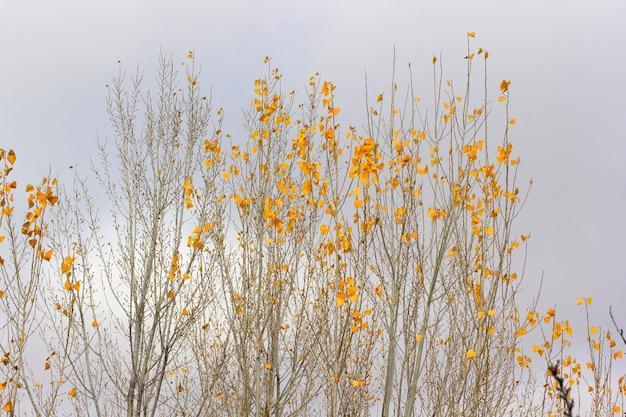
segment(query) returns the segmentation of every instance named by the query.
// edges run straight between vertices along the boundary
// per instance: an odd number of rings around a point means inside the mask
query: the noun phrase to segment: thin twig
[[[615,319],[612,313],[612,306],[610,306],[609,309],[610,316],[612,320],[612,321],[620,335],[623,342],[626,344],[626,338],[624,337],[624,333],[623,329],[620,329],[617,324]]]
[[[549,374],[557,381],[557,390],[559,397],[563,400],[564,406],[564,417],[573,417],[574,400],[571,398],[570,393],[571,387],[565,388],[564,378],[560,376],[559,369],[559,361],[557,361],[556,364],[548,366],[548,370]]]

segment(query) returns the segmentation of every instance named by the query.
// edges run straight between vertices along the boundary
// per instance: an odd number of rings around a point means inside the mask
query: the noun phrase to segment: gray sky
[[[511,136],[517,154],[522,156],[521,176],[535,180],[531,195],[518,223],[519,231],[532,232],[525,285],[527,296],[534,295],[543,271],[542,309],[556,305],[558,315],[583,318],[583,310],[574,303],[577,296],[593,296],[592,322],[608,327],[608,305],[613,305],[626,328],[626,275],[623,264],[626,259],[626,76],[626,7],[622,1],[468,0],[428,1],[408,0],[256,1],[83,1],[5,0],[0,5],[0,146],[17,150],[19,177],[36,182],[50,167],[65,176],[69,165],[80,165],[86,173],[90,155],[96,155],[96,134],[111,135],[104,103],[105,85],[117,72],[118,59],[131,71],[139,62],[148,80],[153,79],[159,51],[173,52],[181,60],[191,48],[196,51],[196,60],[203,68],[201,83],[213,86],[213,104],[226,110],[226,130],[235,133],[242,123],[241,108],[249,104],[253,81],[266,73],[261,59],[268,54],[284,74],[287,87],[302,90],[310,75],[319,71],[323,78],[334,81],[345,125],[363,122],[365,70],[368,74],[371,92],[388,91],[394,46],[400,73],[410,60],[416,72],[428,75],[417,81],[417,89],[431,92],[430,59],[442,52],[447,77],[458,80],[465,69],[466,32],[476,31],[475,47],[481,46],[490,52],[490,78],[495,98],[500,79],[511,79],[511,115],[518,119]]]

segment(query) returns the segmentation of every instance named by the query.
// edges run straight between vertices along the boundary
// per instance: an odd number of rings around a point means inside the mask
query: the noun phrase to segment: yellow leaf
[[[597,327],[591,326],[590,329],[591,334],[594,334],[598,332],[600,330]]]
[[[493,309],[489,310],[488,309],[487,314],[492,317],[495,315],[495,310]]]
[[[516,124],[516,120],[517,119],[514,118],[510,119],[509,123],[512,125],[515,125]]]
[[[67,280],[64,284],[64,289],[67,291],[71,291],[72,289],[72,284],[68,281]]]
[[[450,117],[448,115],[444,115],[444,122],[447,123],[450,121]]]
[[[265,368],[267,369],[271,369],[272,365],[270,363],[266,363],[268,364],[265,364]]]
[[[44,260],[48,261],[51,259],[53,251],[52,249],[48,249],[50,250],[43,252],[44,251],[40,251],[40,255]]]
[[[376,101],[379,102],[383,100],[383,95],[382,93],[378,95]]]
[[[0,382],[0,390],[2,390],[6,389],[7,383],[5,380],[4,382]]]
[[[72,265],[75,259],[76,258],[70,257],[66,257],[61,266],[61,272],[64,273],[70,271]]]
[[[77,392],[76,388],[73,388],[68,392],[68,396],[75,397],[77,393]]]
[[[506,97],[504,96],[500,96],[498,99],[499,102],[502,102],[506,100]]]
[[[619,406],[614,406],[613,408],[613,412],[616,413],[620,413],[621,409],[621,407]]]
[[[466,352],[466,358],[467,360],[471,360],[476,356],[476,352],[472,349],[468,349]]]
[[[485,316],[486,313],[483,311],[479,311],[477,314],[478,318],[481,319]]]
[[[433,57],[432,62],[434,65],[437,61],[437,58],[435,57]]]
[[[99,325],[98,321],[94,319],[94,321],[93,319],[91,326],[95,328],[96,327]]]
[[[475,37],[475,33],[476,32],[472,31],[468,33],[468,36],[473,38]]]
[[[187,309],[185,308],[184,307],[181,314],[184,316],[188,316],[189,314]]]
[[[589,305],[592,304],[592,297],[590,297],[586,299],[586,303]]]
[[[576,303],[577,301],[577,305],[579,305],[583,303],[584,299],[580,298],[577,298]]]
[[[30,192],[34,191],[34,186],[30,183],[28,183],[26,187],[26,192]]]
[[[51,368],[51,364],[50,366],[49,362],[46,361],[44,366],[44,370],[48,370]]]
[[[424,337],[420,334],[418,334],[417,336],[416,334],[416,339],[417,343],[421,343],[421,342],[423,338]]]
[[[11,402],[9,401],[4,405],[3,410],[7,412],[13,412],[13,407]]]
[[[485,233],[489,235],[493,235],[494,231],[494,228],[492,227],[490,227],[485,229]]]
[[[569,325],[568,321],[567,320],[564,324],[564,327],[563,329],[571,338],[572,334],[572,329]]]
[[[344,305],[345,304],[345,300],[347,297],[347,295],[343,293],[339,293],[336,299],[337,306],[340,307]]]
[[[48,202],[52,205],[56,205],[55,204],[58,200],[58,196],[50,195],[49,194],[46,198]]]
[[[12,149],[8,151],[7,161],[12,165],[15,163],[16,157],[15,153]]]
[[[623,355],[622,351],[616,351],[613,356],[614,359],[622,358],[623,356]]]

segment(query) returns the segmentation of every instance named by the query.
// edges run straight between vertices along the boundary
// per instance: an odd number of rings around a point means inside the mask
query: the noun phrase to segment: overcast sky
[[[511,115],[518,120],[510,136],[517,154],[522,156],[522,176],[535,180],[531,195],[517,226],[521,231],[532,233],[524,288],[530,297],[536,292],[542,272],[544,279],[541,308],[556,305],[558,314],[581,315],[574,300],[579,296],[594,297],[592,321],[608,327],[608,305],[613,305],[626,328],[626,209],[626,8],[623,1],[469,0],[393,1],[346,0],[192,1],[75,1],[5,0],[0,3],[0,147],[16,149],[18,157],[18,176],[36,181],[51,168],[63,177],[70,165],[89,166],[89,157],[96,153],[96,134],[111,135],[105,108],[105,85],[116,74],[118,59],[131,71],[139,63],[148,79],[153,79],[160,49],[182,60],[191,48],[202,68],[201,85],[212,88],[214,105],[226,109],[226,130],[236,131],[242,124],[241,110],[250,101],[253,80],[266,72],[261,60],[268,54],[284,74],[287,88],[302,89],[311,74],[318,72],[337,85],[337,99],[352,124],[359,125],[363,120],[365,70],[374,92],[388,91],[394,47],[399,68],[404,69],[410,60],[417,69],[429,71],[432,55],[442,53],[446,72],[453,78],[465,70],[466,32],[476,31],[474,45],[490,50],[490,77],[495,95],[500,79],[511,79]],[[431,77],[425,77],[416,87],[431,92]]]

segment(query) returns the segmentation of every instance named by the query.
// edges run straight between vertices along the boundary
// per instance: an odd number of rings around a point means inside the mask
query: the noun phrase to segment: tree
[[[7,179],[16,157],[12,152],[0,153],[4,162],[2,219],[12,262],[0,261],[4,282],[2,298],[5,391],[0,399],[10,413],[144,416],[177,415],[286,416],[544,415],[561,411],[559,396],[584,378],[575,360],[565,354],[571,330],[568,323],[556,321],[554,308],[540,315],[532,301],[526,312],[519,300],[529,234],[520,234],[513,225],[527,195],[518,183],[519,159],[508,136],[517,119],[509,116],[509,80],[494,85],[500,93],[493,104],[490,100],[486,50],[473,48],[469,32],[466,77],[461,85],[445,79],[441,57],[433,58],[433,97],[422,101],[411,73],[404,93],[394,72],[389,90],[368,96],[364,127],[341,126],[341,95],[334,84],[315,75],[309,79],[301,104],[297,92],[284,89],[282,75],[266,57],[267,73],[255,81],[250,106],[244,113],[245,138],[222,133],[223,109],[214,110],[201,89],[192,51],[188,53],[181,82],[171,56],[162,55],[155,96],[142,90],[145,84],[139,71],[128,81],[122,68],[110,87],[106,105],[115,132],[113,143],[101,142],[93,180],[77,174],[72,188],[58,187],[48,175],[37,187],[29,185],[27,221],[17,234],[12,205],[15,183]],[[588,333],[595,414],[615,412],[619,393],[603,394],[612,384],[611,369],[591,326]],[[523,339],[535,329],[543,339],[528,352]],[[547,361],[542,370],[531,369],[533,354]],[[610,359],[622,357],[607,333]],[[45,358],[42,375],[31,361],[38,355]]]
[[[180,383],[173,388],[165,379],[174,370],[187,367],[189,349],[185,341],[196,326],[206,317],[208,306],[216,300],[216,257],[211,254],[213,242],[220,244],[224,210],[215,180],[219,173],[219,157],[212,148],[219,135],[219,118],[210,139],[205,139],[210,127],[210,105],[206,97],[200,95],[196,72],[192,65],[186,70],[187,82],[181,87],[171,57],[161,56],[157,98],[141,93],[141,73],[134,76],[130,90],[126,90],[124,71],[113,81],[107,101],[109,115],[115,129],[116,171],[111,170],[112,164],[106,144],[100,144],[101,166],[94,171],[111,204],[111,216],[104,219],[95,211],[84,182],[78,181],[74,198],[66,198],[57,215],[56,251],[62,261],[61,273],[66,277],[65,291],[56,291],[58,309],[68,312],[57,325],[59,340],[63,334],[72,335],[72,343],[60,350],[71,362],[71,370],[66,377],[75,387],[73,398],[77,413],[89,410],[98,415],[111,415],[148,416],[160,415],[164,410],[180,408],[180,393],[187,389]],[[143,128],[138,127],[138,111],[143,104]],[[112,234],[102,230],[102,223],[113,225]]]
[[[13,150],[0,149],[0,162],[2,166],[0,173],[0,228],[2,232],[0,243],[3,243],[3,251],[0,257],[0,272],[2,279],[2,290],[0,290],[0,315],[2,319],[0,345],[3,353],[2,360],[0,389],[6,393],[2,398],[3,410],[12,416],[19,410],[18,403],[23,400],[39,403],[40,414],[51,413],[57,405],[56,397],[58,385],[52,387],[51,391],[47,396],[37,391],[38,384],[33,384],[34,364],[29,361],[36,349],[37,334],[41,329],[38,310],[41,300],[41,288],[44,284],[42,277],[44,266],[51,259],[53,252],[46,240],[48,228],[45,219],[51,208],[59,201],[56,192],[56,181],[46,175],[37,186],[30,183],[25,186],[27,207],[24,221],[20,227],[17,219],[15,195],[17,183],[11,176],[17,157]]]

